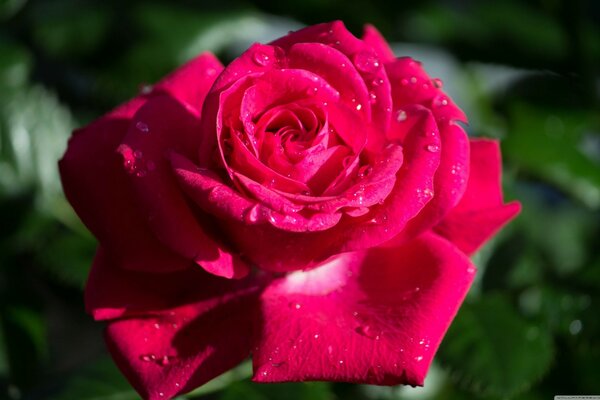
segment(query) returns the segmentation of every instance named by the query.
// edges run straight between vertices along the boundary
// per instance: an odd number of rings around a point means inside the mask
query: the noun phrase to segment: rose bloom
[[[469,139],[457,121],[467,122],[463,113],[443,91],[441,81],[429,77],[418,62],[408,57],[396,58],[380,34],[368,25],[361,40],[352,36],[340,21],[308,27],[266,44],[255,44],[225,68],[212,54],[202,54],[133,99],[74,133],[60,167],[65,194],[82,220],[100,241],[85,292],[86,307],[96,320],[107,321],[106,342],[117,365],[144,399],[165,399],[190,391],[252,356],[255,382],[323,380],[386,385],[422,385],[431,360],[473,279],[475,268],[468,257],[519,211],[519,203],[503,204],[500,182],[500,153],[496,141]]]

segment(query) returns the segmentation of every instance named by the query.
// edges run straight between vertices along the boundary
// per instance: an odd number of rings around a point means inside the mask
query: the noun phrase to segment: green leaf
[[[139,399],[139,395],[133,390],[117,368],[112,360],[106,357],[99,360],[75,374],[71,376],[58,393],[50,397],[51,400],[135,400]]]
[[[455,379],[465,388],[480,395],[508,398],[513,397],[535,383],[548,369],[553,358],[553,348],[550,336],[544,331],[522,319],[505,299],[499,295],[488,295],[475,302],[464,304],[447,334],[438,353],[439,360],[449,369],[451,378]]]
[[[33,18],[33,26],[32,33],[34,41],[50,56],[62,58],[69,57],[79,57],[91,54],[95,51],[109,32],[110,15],[106,7],[94,6],[90,3],[76,7],[77,3],[71,0],[55,0],[35,4],[32,14]]]
[[[510,116],[514,126],[509,127],[509,134],[502,143],[503,153],[510,160],[528,173],[539,177],[555,185],[569,193],[590,207],[596,209],[600,208],[600,163],[588,155],[582,147],[582,140],[586,131],[593,130],[593,125],[598,123],[592,112],[578,111],[540,109],[523,104],[515,104],[510,111]]]
[[[235,400],[239,399],[258,400],[277,400],[281,399],[292,400],[332,400],[333,396],[328,383],[322,382],[286,383],[262,385],[245,381],[241,381],[228,386],[223,392],[218,400]]]
[[[68,109],[62,106],[55,96],[39,85],[17,90],[5,90],[0,93],[0,188],[8,192],[22,192],[24,188],[33,187],[39,189],[37,203],[41,210],[52,212],[54,205],[62,199],[62,192],[58,173],[57,162],[66,147],[66,143],[74,125],[73,119]]]
[[[3,54],[0,58],[0,87],[3,91],[9,88],[19,87],[25,84],[31,71],[31,55],[26,49],[1,37],[0,38],[0,54]]]

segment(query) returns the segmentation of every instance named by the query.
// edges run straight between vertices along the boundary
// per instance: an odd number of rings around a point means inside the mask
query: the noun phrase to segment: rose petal
[[[122,161],[115,151],[128,130],[133,114],[146,102],[146,98],[137,98],[119,107],[86,127],[76,131],[70,140],[68,149],[59,164],[63,188],[67,197],[81,219],[99,240],[101,244],[112,252],[118,264],[125,268],[157,272],[165,272],[187,268],[188,262],[161,244],[147,226],[145,216],[140,212],[129,181],[122,166]]]
[[[148,224],[160,241],[177,253],[186,258],[194,261],[213,274],[230,278],[240,278],[248,272],[248,268],[237,255],[229,252],[224,245],[214,240],[206,229],[207,223],[198,222],[196,216],[188,206],[171,171],[170,165],[166,157],[168,151],[176,151],[193,157],[198,144],[199,120],[179,103],[168,96],[154,98],[145,104],[135,115],[133,122],[119,150],[130,173],[131,184],[135,191],[139,206],[147,217]],[[143,123],[145,130],[137,129]]]
[[[257,306],[256,298],[258,290],[252,289],[235,291],[223,286],[222,291],[215,291],[211,297],[207,297],[197,302],[170,309],[141,316],[117,320],[109,323],[106,333],[106,342],[115,362],[130,382],[143,398],[151,400],[167,399],[192,390],[240,363],[249,354]],[[204,287],[210,289],[209,285],[203,285],[198,288]]]
[[[415,236],[424,231],[428,230],[441,221],[456,205],[464,194],[469,174],[469,140],[463,129],[455,124],[443,124],[440,131],[441,141],[441,162],[434,179],[434,197],[415,218],[411,220],[407,226],[395,240],[406,240]]]
[[[392,61],[395,59],[395,56],[389,45],[385,39],[377,29],[372,25],[368,24],[364,26],[364,30],[362,39],[365,43],[373,48],[384,63]]]
[[[437,125],[431,113],[422,107],[414,109],[414,117],[417,121],[414,128],[410,130],[403,142],[404,157],[402,165],[396,176],[395,186],[380,206],[372,209],[369,223],[350,226],[347,231],[340,234],[341,251],[352,251],[367,248],[378,245],[394,237],[405,227],[409,220],[415,217],[431,199],[434,194],[434,177],[440,163],[441,155],[441,140],[439,134],[433,135],[424,133],[436,131]]]
[[[353,54],[363,48],[362,42],[349,32],[344,25],[342,21],[335,21],[331,22],[325,23],[310,26],[288,34],[272,42],[270,45],[279,46],[286,50],[298,43],[322,43],[335,48],[344,54]]]
[[[371,119],[371,114],[368,91],[364,81],[360,75],[352,66],[352,62],[342,53],[334,48],[325,45],[321,43],[297,43],[292,46],[286,55],[287,62],[291,68],[295,68],[308,70],[323,78],[334,88],[340,92],[340,100],[348,107],[355,109],[360,105],[360,112],[367,121]]]
[[[248,288],[249,280],[230,280],[217,277],[197,267],[190,261],[186,269],[169,273],[157,274],[150,274],[143,272],[121,269],[112,256],[107,253],[103,248],[98,247],[86,286],[85,295],[86,311],[97,320],[102,320],[136,316],[165,310],[185,305],[194,302],[205,301],[216,296],[220,296],[229,291],[236,291]]]
[[[472,254],[502,227],[520,212],[520,206],[518,202],[503,204],[501,184],[501,157],[497,140],[471,140],[470,172],[465,193],[458,205],[433,229],[449,240],[467,254]]]
[[[451,322],[471,283],[475,269],[467,258],[449,242],[433,234],[427,234],[405,245],[391,249],[372,249],[364,252],[343,254],[310,271],[297,271],[272,283],[262,296],[262,329],[258,336],[253,356],[255,382],[270,382],[321,380],[388,385],[403,384],[422,385],[427,370],[446,330]]]
[[[164,78],[153,87],[153,93],[167,93],[187,106],[191,108],[196,115],[200,114],[204,100],[215,79],[223,69],[222,65],[216,57],[210,53],[203,53],[185,64]]]
[[[264,208],[263,206],[241,195],[239,191],[233,189],[223,183],[219,176],[210,170],[199,168],[186,158],[176,153],[171,153],[169,157],[175,174],[181,187],[188,196],[206,212],[219,218],[230,220],[234,220],[250,224],[265,222],[261,217],[265,212],[256,209],[255,207]]]
[[[418,62],[408,57],[401,57],[390,63],[384,65],[392,87],[392,92],[393,106],[394,110],[402,111],[406,106],[416,104],[421,105],[432,110],[436,120],[443,121],[441,120],[451,121],[455,120],[467,122],[466,116],[458,106],[454,103],[452,99],[445,94],[426,73]]]

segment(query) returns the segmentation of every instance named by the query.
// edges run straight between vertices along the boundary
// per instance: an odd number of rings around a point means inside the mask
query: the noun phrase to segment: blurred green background
[[[72,129],[94,119],[199,52],[211,49],[226,63],[255,41],[264,42],[307,24],[341,18],[356,35],[366,21],[375,24],[392,43],[397,55],[411,55],[423,62],[430,75],[443,79],[446,89],[470,117],[469,135],[500,138],[505,162],[504,188],[507,198],[523,202],[523,214],[474,257],[479,269],[477,280],[442,345],[423,388],[382,388],[364,385],[317,383],[266,385],[250,384],[248,363],[201,388],[185,398],[232,400],[435,399],[548,399],[557,394],[600,394],[600,114],[599,110],[600,2],[575,0],[421,1],[355,0],[221,1],[208,3],[188,1],[50,0],[0,0],[0,399],[68,399],[121,400],[138,398],[108,358],[101,337],[102,327],[84,313],[82,290],[96,244],[62,197],[56,166]]]

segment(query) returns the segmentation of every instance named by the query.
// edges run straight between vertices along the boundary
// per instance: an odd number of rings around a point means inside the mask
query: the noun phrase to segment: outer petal
[[[378,55],[384,63],[392,61],[395,59],[394,53],[392,51],[384,37],[381,34],[373,25],[368,24],[364,26],[363,41],[374,49]]]
[[[121,269],[112,256],[100,247],[97,252],[86,286],[85,295],[86,311],[92,315],[96,320],[101,320],[135,316],[162,311],[196,302],[207,301],[215,297],[219,297],[228,292],[236,292],[248,288],[250,280],[231,280],[220,278],[208,273],[189,262],[186,269],[163,274],[150,274],[143,272]]]
[[[59,164],[64,191],[70,202],[81,219],[98,239],[102,245],[110,249],[119,264],[125,268],[158,272],[187,268],[187,262],[161,244],[146,226],[145,218],[139,210],[133,196],[132,189],[122,166],[122,162],[115,151],[129,127],[131,117],[147,99],[138,98],[116,109],[84,128],[75,132],[69,143],[67,151]]]
[[[132,126],[119,149],[125,161],[125,168],[129,170],[132,186],[141,209],[147,217],[148,224],[160,241],[183,257],[194,261],[213,274],[230,278],[243,276],[248,272],[248,268],[236,255],[229,252],[222,243],[218,243],[206,230],[210,223],[207,219],[200,225],[196,216],[188,206],[182,192],[173,176],[169,161],[165,158],[168,152],[174,150],[193,157],[198,144],[199,120],[179,103],[167,96],[160,96],[151,100],[136,113]],[[140,123],[146,128],[142,132],[139,128]]]
[[[224,292],[222,297],[191,304],[146,316],[117,320],[109,324],[106,333],[107,345],[117,365],[143,398],[153,400],[171,398],[194,389],[235,366],[249,355],[256,305],[255,293],[238,293]]]
[[[501,157],[498,142],[491,140],[471,140],[470,172],[465,194],[457,205],[434,230],[449,240],[466,253],[470,254],[474,252],[505,224],[517,215],[520,210],[520,204],[516,202],[503,204],[501,184]]]
[[[400,241],[407,240],[431,228],[442,220],[457,204],[465,192],[470,163],[469,158],[469,140],[463,129],[459,125],[443,123],[440,130],[441,142],[441,161],[434,180],[434,197],[393,241]]]
[[[166,93],[184,104],[192,110],[197,116],[201,112],[203,101],[207,94],[215,79],[223,69],[222,65],[216,57],[210,53],[203,53],[168,75],[155,85],[152,92],[157,94]]]
[[[68,148],[59,165],[64,190],[67,197],[81,219],[105,247],[110,248],[119,264],[126,268],[158,272],[164,272],[186,268],[188,264],[186,260],[162,245],[147,227],[145,216],[140,212],[122,165],[122,161],[115,151],[130,127],[132,117],[145,102],[157,94],[167,94],[184,102],[195,110],[199,110],[204,95],[214,80],[211,71],[218,72],[222,68],[216,59],[208,54],[203,54],[178,69],[156,84],[153,90],[132,100],[103,116],[86,127],[75,131]],[[141,124],[140,129],[146,128]]]
[[[444,334],[469,288],[475,269],[467,258],[449,242],[433,234],[427,234],[405,245],[390,249],[375,248],[364,252],[343,254],[308,272],[298,271],[272,283],[262,296],[262,329],[257,339],[253,357],[255,382],[267,382],[322,380],[389,385],[400,384],[422,385],[424,377]]]
[[[216,277],[197,268],[192,268],[171,274],[157,275],[123,270],[114,265],[108,255],[101,248],[96,257],[94,265],[86,290],[86,307],[97,318],[122,318],[109,323],[106,333],[107,344],[118,366],[142,397],[149,399],[166,399],[193,389],[234,366],[248,356],[258,310],[257,298],[263,284],[256,279],[230,280]]]
[[[422,67],[420,63],[408,57],[403,57],[385,65],[386,70],[392,87],[392,95],[394,110],[401,110],[405,107],[412,104],[419,104],[432,110],[436,120],[441,121],[443,120],[448,121],[456,120],[466,122],[467,120],[465,114],[458,107],[436,84],[427,74]]]

